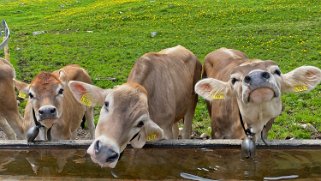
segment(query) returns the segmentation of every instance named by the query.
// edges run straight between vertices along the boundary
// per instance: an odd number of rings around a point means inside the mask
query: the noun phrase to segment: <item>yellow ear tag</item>
[[[89,100],[89,95],[87,94],[83,94],[80,100],[81,103],[89,107],[93,104],[92,103],[90,99]]]
[[[18,97],[24,99],[28,98],[27,97],[27,94],[21,91],[19,91]]]
[[[293,90],[294,88],[294,92],[301,92],[309,90],[308,89],[308,87],[304,85],[297,85],[299,86],[294,86]]]
[[[223,92],[216,92],[216,93],[212,95],[212,99],[217,100],[224,99],[225,97]]]
[[[147,140],[148,141],[156,140],[157,136],[156,133],[152,133],[148,135]]]

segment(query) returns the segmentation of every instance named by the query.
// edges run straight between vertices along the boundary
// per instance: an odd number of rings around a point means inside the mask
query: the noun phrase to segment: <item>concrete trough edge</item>
[[[144,148],[218,148],[220,149],[227,148],[231,149],[236,148],[240,148],[242,140],[223,139],[207,140],[185,140],[170,140],[152,141],[145,144]],[[4,140],[0,142],[0,149],[54,149],[87,149],[93,140],[67,140],[56,142],[51,142],[39,141],[32,143],[28,143],[24,140]],[[256,144],[258,149],[297,149],[312,148],[321,149],[321,140],[271,140],[266,142],[269,144],[267,145],[260,141]]]

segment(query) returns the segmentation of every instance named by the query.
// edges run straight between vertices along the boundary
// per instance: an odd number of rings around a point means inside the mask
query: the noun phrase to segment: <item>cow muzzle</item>
[[[57,108],[54,106],[50,105],[46,105],[39,108],[38,113],[39,120],[38,121],[44,126],[48,128],[49,128],[53,125],[54,119],[57,119]]]
[[[92,161],[98,164],[102,167],[107,167],[114,168],[116,165],[120,157],[120,153],[119,148],[117,145],[112,142],[110,142],[106,143],[106,140],[104,140],[96,139],[90,146],[87,151],[87,152],[91,157]]]
[[[269,72],[261,71],[254,71],[244,77],[243,84],[246,88],[244,90],[242,94],[242,98],[243,102],[247,103],[248,102],[259,103],[266,102],[272,100],[272,99],[280,96],[280,90],[277,86],[275,82],[272,81],[272,76]]]

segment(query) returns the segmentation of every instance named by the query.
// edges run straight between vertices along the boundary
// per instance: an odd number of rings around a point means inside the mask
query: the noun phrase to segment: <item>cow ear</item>
[[[18,98],[19,97],[24,99],[28,97],[27,96],[29,92],[30,84],[28,84],[24,82],[14,79],[13,78],[14,85],[19,92]]]
[[[67,76],[65,72],[66,71],[60,70],[59,71],[59,80],[64,84],[66,84],[67,80],[68,82]]]
[[[158,126],[155,122],[150,119],[148,120],[147,120],[144,126],[139,133],[139,135],[134,138],[130,143],[134,148],[141,148],[145,145],[146,141],[164,139],[164,133],[163,129]]]
[[[93,107],[97,105],[103,105],[104,103],[105,97],[112,91],[111,89],[107,89],[105,90],[96,86],[82,82],[78,81],[70,81],[68,84],[70,89],[72,93],[76,99],[78,101],[84,105],[89,107]]]
[[[281,86],[282,92],[307,92],[313,89],[320,83],[321,79],[321,71],[319,68],[312,66],[301,66],[283,75],[282,74]]]
[[[205,78],[207,79],[200,80],[195,86],[195,91],[196,93],[204,98],[209,101],[221,99],[224,99],[229,96],[230,88],[228,83],[227,82],[223,82],[219,80],[211,78]]]

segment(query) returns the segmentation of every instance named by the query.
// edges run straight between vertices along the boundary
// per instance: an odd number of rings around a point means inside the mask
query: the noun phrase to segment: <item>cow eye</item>
[[[30,99],[33,99],[34,97],[35,96],[31,93],[28,94]]]
[[[277,68],[274,72],[274,74],[279,75],[277,76],[281,76],[281,71],[278,69]]]
[[[140,128],[144,126],[144,122],[143,121],[139,121],[136,127]]]
[[[106,110],[109,111],[109,102],[107,100],[104,104]]]
[[[232,85],[234,85],[238,80],[239,82],[239,79],[233,78],[231,80]]]
[[[58,94],[63,94],[64,90],[64,89],[61,88],[58,92]]]

